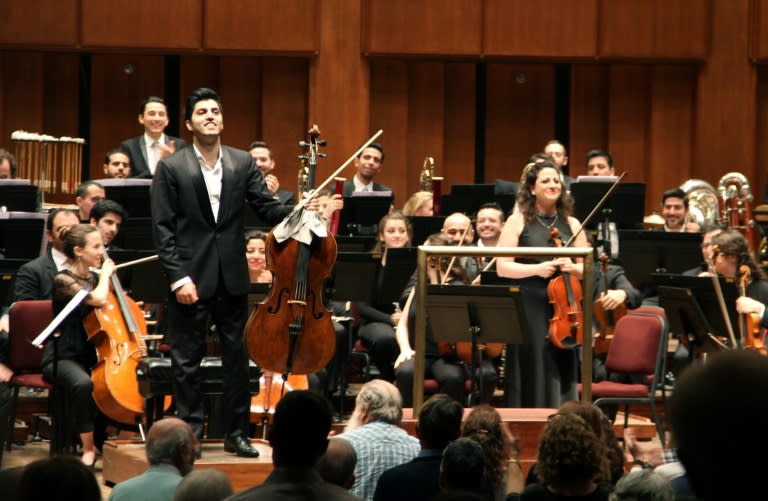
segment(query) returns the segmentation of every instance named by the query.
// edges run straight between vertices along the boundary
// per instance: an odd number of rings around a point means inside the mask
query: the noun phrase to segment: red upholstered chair
[[[14,428],[19,391],[21,387],[45,389],[49,391],[49,407],[51,402],[52,386],[44,381],[41,366],[43,351],[30,343],[51,323],[53,317],[51,300],[25,300],[13,303],[10,309],[9,320],[9,340],[10,368],[15,372],[10,382],[12,389],[12,404],[6,440],[6,449],[10,451]],[[52,439],[51,446],[53,451],[54,444]]]
[[[659,418],[656,407],[656,391],[662,385],[665,372],[668,332],[668,324],[666,318],[656,314],[638,313],[633,311],[618,320],[614,332],[614,336],[606,358],[606,369],[609,375],[623,375],[622,382],[607,380],[592,384],[592,398],[598,407],[611,404],[624,406],[624,427],[628,427],[629,404],[648,404],[663,447],[665,441],[664,426]]]

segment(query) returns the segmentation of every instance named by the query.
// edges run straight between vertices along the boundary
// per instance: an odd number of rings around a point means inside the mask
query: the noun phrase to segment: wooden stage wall
[[[695,177],[715,185],[727,171],[745,173],[760,202],[767,175],[762,161],[768,154],[768,0],[226,0],[211,3],[201,0],[135,1],[118,9],[98,0],[6,0],[0,4],[0,145],[10,148],[10,132],[20,129],[70,137],[85,133],[89,155],[84,171],[99,178],[104,151],[141,132],[136,119],[141,99],[153,93],[173,98],[170,131],[190,138],[183,125],[183,98],[192,88],[209,85],[222,93],[225,111],[224,143],[244,148],[254,139],[264,139],[273,146],[283,187],[295,189],[299,141],[311,123],[319,124],[329,157],[320,163],[320,180],[342,163],[361,142],[381,127],[388,156],[379,180],[393,187],[401,204],[418,186],[418,172],[425,156],[433,156],[447,185],[518,178],[525,159],[559,131],[567,130],[572,176],[583,173],[584,154],[592,147],[610,150],[620,171],[630,171],[626,181],[647,182],[646,213],[656,208],[663,190]],[[156,15],[175,20],[160,31],[153,26]],[[564,98],[558,82],[564,70],[568,86]]]

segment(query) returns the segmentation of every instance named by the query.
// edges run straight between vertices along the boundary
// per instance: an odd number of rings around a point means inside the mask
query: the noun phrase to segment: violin
[[[739,314],[739,326],[743,348],[757,351],[760,355],[768,355],[768,351],[760,334],[761,329],[760,322],[760,317],[753,312],[748,314]],[[739,267],[739,273],[741,276],[739,280],[739,292],[741,297],[746,296],[746,288],[751,279],[751,271],[748,265],[744,264]]]
[[[554,313],[550,320],[549,331],[549,339],[558,349],[572,349],[579,345],[583,342],[583,314],[581,308],[581,303],[583,294],[580,281],[566,272],[562,272],[557,276],[551,279],[547,285],[548,298],[554,309]],[[555,247],[563,247],[558,228],[552,227],[550,231],[550,237]]]
[[[323,294],[325,280],[329,277],[335,263],[337,250],[336,242],[332,234],[322,237],[312,234],[311,243],[304,243],[292,237],[280,242],[275,239],[274,230],[269,233],[266,243],[267,268],[273,273],[273,283],[268,296],[260,306],[251,312],[245,328],[245,345],[250,358],[263,369],[282,374],[306,374],[316,372],[326,366],[335,353],[336,338],[330,310],[324,305]],[[310,141],[299,144],[310,149],[304,157],[309,167],[307,180],[313,180],[318,158],[319,129],[315,125],[309,132]],[[288,217],[294,216],[304,208],[302,203]]]
[[[94,309],[85,317],[84,322],[88,340],[94,344],[97,352],[97,363],[92,369],[93,394],[96,405],[106,416],[119,423],[134,425],[142,419],[144,412],[144,399],[139,391],[137,375],[138,364],[147,354],[147,348],[143,338],[147,331],[146,321],[142,311],[136,303],[124,292],[116,273],[111,276],[111,288],[106,305]]]
[[[593,350],[595,354],[600,355],[608,352],[617,320],[625,315],[627,311],[626,305],[622,304],[611,310],[606,310],[600,301],[594,301],[593,310],[594,317],[600,327],[600,331],[595,334]],[[599,259],[601,262],[601,274],[600,278],[603,292],[609,289],[607,277],[608,265],[609,256],[604,252]]]

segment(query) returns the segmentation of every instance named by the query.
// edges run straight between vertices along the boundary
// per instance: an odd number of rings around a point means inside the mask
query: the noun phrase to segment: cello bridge
[[[302,307],[306,307],[307,303],[306,301],[298,300],[289,300],[288,299],[287,304],[292,305],[297,305]]]

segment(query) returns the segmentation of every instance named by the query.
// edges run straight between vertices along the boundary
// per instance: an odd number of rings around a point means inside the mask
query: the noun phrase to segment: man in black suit
[[[175,378],[174,396],[178,416],[189,423],[200,439],[203,427],[203,409],[200,391],[199,365],[205,353],[209,316],[216,326],[221,341],[224,372],[224,407],[225,450],[246,457],[259,456],[248,437],[250,406],[248,359],[243,344],[243,333],[248,314],[247,297],[249,282],[243,237],[246,202],[264,219],[275,225],[292,209],[276,201],[267,190],[263,177],[248,152],[221,145],[220,135],[223,129],[223,116],[220,98],[216,92],[205,87],[194,91],[187,99],[185,112],[186,126],[193,134],[193,145],[159,161],[150,192],[155,246],[172,291],[168,301],[168,333]]]
[[[403,501],[432,499],[439,490],[440,467],[443,450],[453,441],[459,437],[463,412],[463,406],[447,394],[436,394],[429,398],[423,405],[419,413],[416,431],[421,443],[421,450],[417,457],[408,462],[385,471],[379,477],[373,499],[375,501]]]
[[[274,175],[275,163],[270,147],[264,141],[253,141],[249,146],[249,152],[253,158],[258,168],[264,177],[269,193],[283,204],[296,205],[294,192],[281,188],[278,178]]]
[[[143,101],[138,120],[144,128],[144,134],[124,141],[119,148],[127,153],[130,159],[131,171],[130,177],[139,178],[152,178],[155,172],[157,163],[162,159],[172,154],[177,150],[187,146],[185,142],[179,138],[167,136],[164,132],[169,122],[166,104],[162,98],[155,96],[150,96]]]
[[[394,192],[390,187],[374,182],[375,176],[379,173],[384,162],[384,149],[382,145],[374,141],[367,147],[355,158],[354,163],[357,172],[353,178],[346,181],[343,186],[343,197],[351,196],[353,192],[357,192],[376,191],[376,192],[387,191],[392,192],[393,202],[394,205]]]

